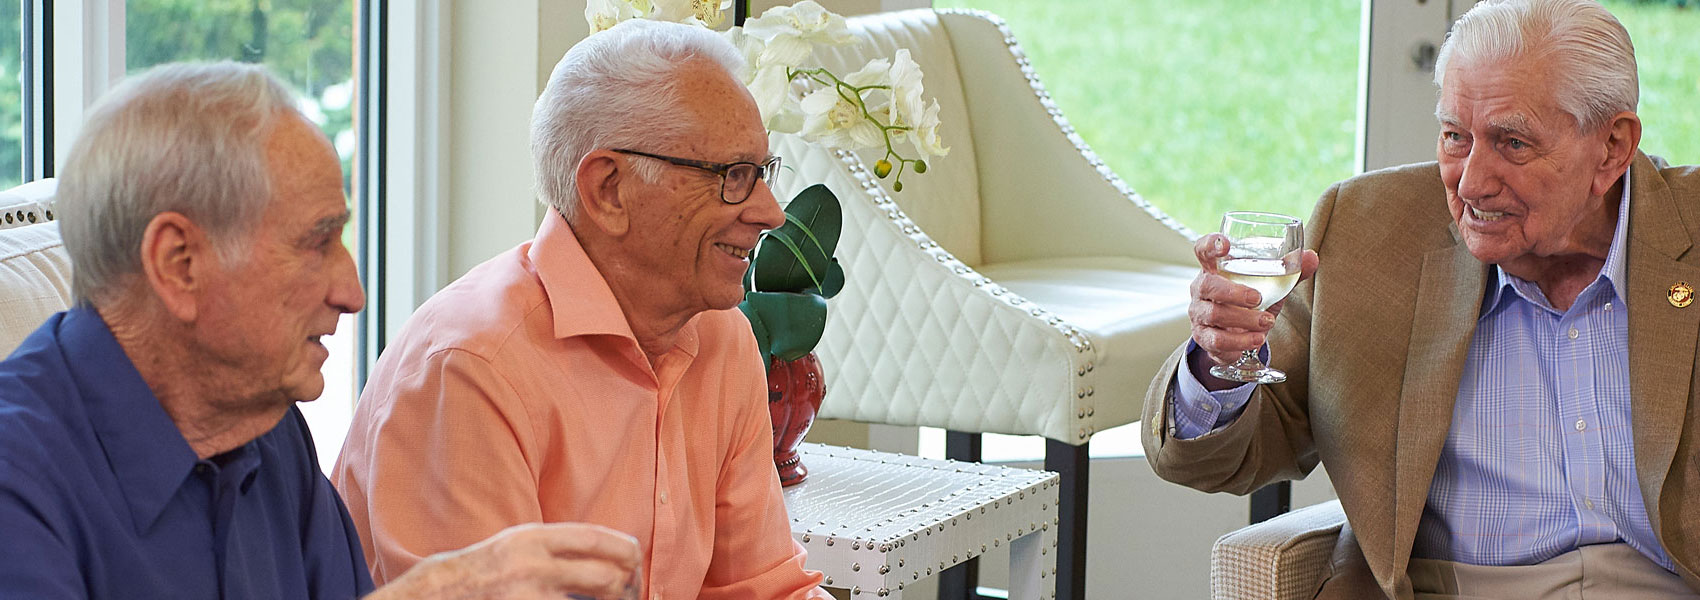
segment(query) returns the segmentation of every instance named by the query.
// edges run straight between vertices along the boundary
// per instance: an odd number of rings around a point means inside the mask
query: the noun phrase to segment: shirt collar
[[[92,427],[121,490],[138,533],[143,533],[162,513],[197,463],[196,455],[127,356],[100,315],[85,304],[69,309],[59,332],[62,353],[73,382],[85,406]]]
[[[1620,304],[1626,303],[1627,297],[1624,287],[1625,252],[1631,195],[1630,172],[1626,171],[1622,180],[1623,189],[1620,201],[1618,217],[1606,259],[1598,278],[1606,280]],[[1512,276],[1499,266],[1495,264],[1496,284],[1490,288],[1484,301],[1480,316],[1485,318],[1509,296],[1520,295],[1531,301],[1539,289],[1531,282]]]
[[[526,252],[548,297],[553,318],[554,335],[558,338],[592,335],[612,335],[637,341],[629,323],[606,280],[587,255],[571,228],[557,211],[550,210],[540,226],[536,237]],[[680,331],[675,348],[693,356],[697,354],[699,343],[697,328],[699,315],[689,320]]]

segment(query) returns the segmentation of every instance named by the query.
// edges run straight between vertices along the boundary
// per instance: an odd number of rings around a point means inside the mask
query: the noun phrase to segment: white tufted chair
[[[52,199],[56,188],[56,180],[46,179],[0,192],[0,357],[8,355],[52,314],[67,309],[71,301],[71,262],[61,242],[57,224],[54,220]]]
[[[953,430],[952,458],[973,458],[979,432],[1047,437],[1047,468],[1063,473],[1058,598],[1084,598],[1086,449],[1093,433],[1137,420],[1145,389],[1176,340],[1188,336],[1187,288],[1197,271],[1188,230],[1144,201],[1093,155],[1052,103],[1003,21],[985,12],[922,10],[853,17],[849,25],[864,41],[824,60],[841,74],[907,47],[924,72],[925,93],[941,103],[942,136],[951,153],[930,161],[926,174],[907,174],[902,193],[894,193],[864,167],[882,157],[883,151],[854,154],[813,149],[789,136],[775,136],[775,151],[798,169],[784,177],[783,198],[811,183],[828,183],[844,203],[845,223],[838,254],[848,275],[845,290],[831,302],[826,333],[819,348],[829,382],[822,417]],[[944,590],[974,586],[945,580]]]

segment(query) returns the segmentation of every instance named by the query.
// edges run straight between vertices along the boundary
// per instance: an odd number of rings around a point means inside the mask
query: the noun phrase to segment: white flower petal
[[[800,38],[793,35],[781,35],[770,39],[757,60],[764,65],[782,65],[795,67],[800,65],[812,55],[812,47]]]

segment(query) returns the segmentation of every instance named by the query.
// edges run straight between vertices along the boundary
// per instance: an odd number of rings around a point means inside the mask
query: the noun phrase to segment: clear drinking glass
[[[1303,239],[1303,228],[1301,220],[1270,212],[1227,212],[1223,218],[1221,232],[1229,239],[1231,246],[1228,256],[1218,260],[1218,273],[1233,282],[1253,288],[1260,293],[1262,298],[1257,310],[1266,310],[1288,294],[1299,278]],[[1237,362],[1229,365],[1218,365],[1210,369],[1211,375],[1223,379],[1242,382],[1275,383],[1287,380],[1284,372],[1265,366],[1253,350],[1245,350]]]

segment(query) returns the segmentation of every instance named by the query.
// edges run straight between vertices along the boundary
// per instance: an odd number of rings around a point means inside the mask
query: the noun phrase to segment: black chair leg
[[[1086,599],[1087,514],[1090,466],[1088,444],[1076,446],[1047,439],[1045,469],[1060,473],[1059,508],[1059,523],[1057,552],[1056,600],[1082,600]]]
[[[1291,481],[1282,481],[1275,483],[1269,484],[1253,492],[1250,498],[1250,509],[1249,520],[1251,524],[1257,524],[1285,513],[1291,511]]]
[[[940,600],[978,600],[978,558],[973,558],[943,571],[940,575],[938,591]],[[945,454],[948,459],[966,462],[981,462],[982,435],[977,433],[967,433],[947,430]]]

